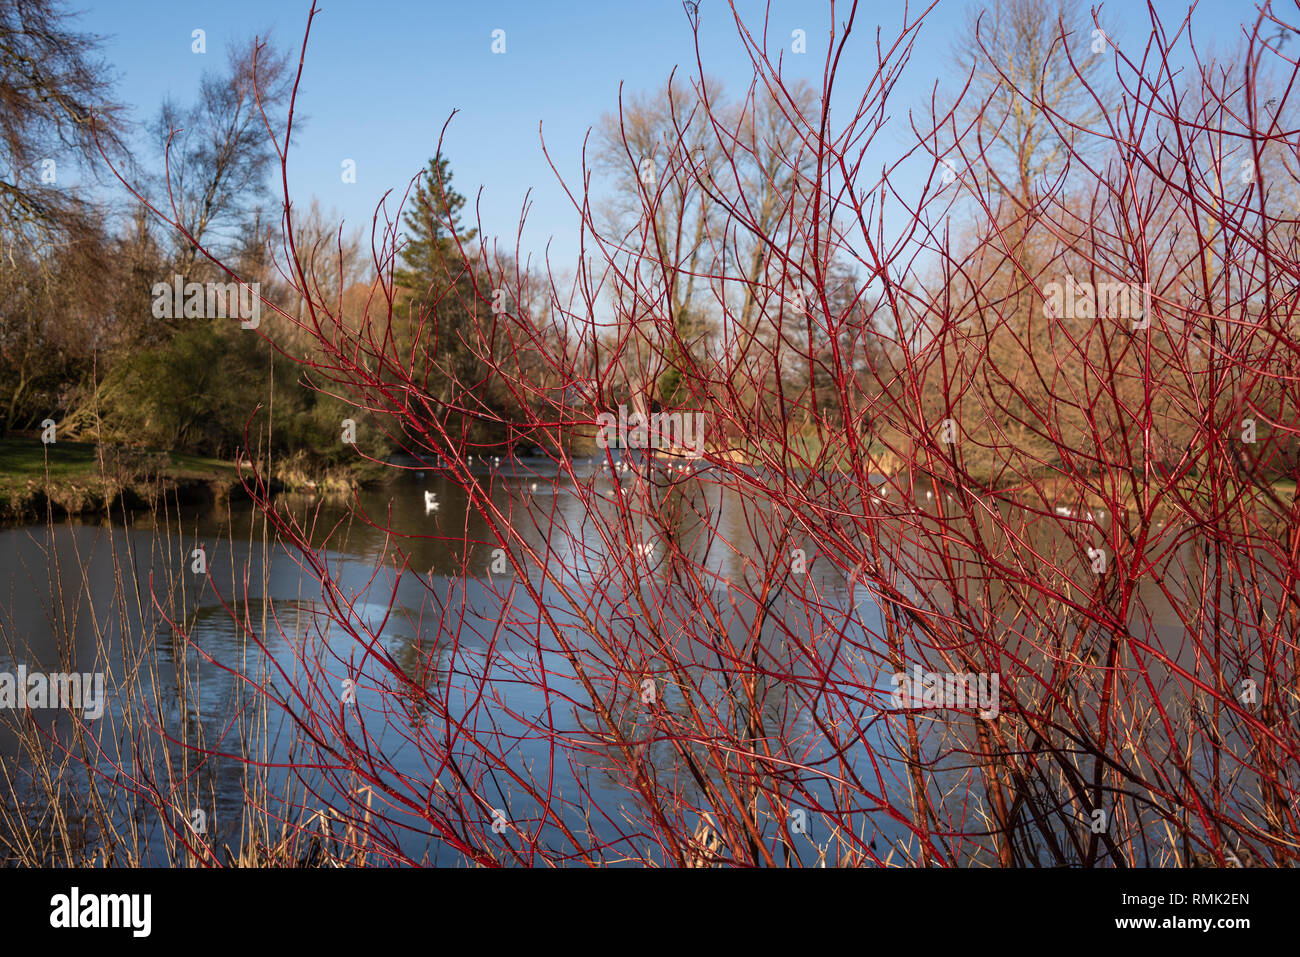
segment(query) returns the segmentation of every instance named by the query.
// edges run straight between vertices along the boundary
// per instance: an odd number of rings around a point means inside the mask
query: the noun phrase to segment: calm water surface
[[[239,673],[256,672],[259,659],[245,634],[263,635],[272,661],[287,670],[272,681],[280,691],[300,678],[286,636],[313,636],[334,675],[363,648],[350,630],[370,630],[411,675],[436,641],[438,601],[446,601],[466,624],[454,663],[436,654],[438,676],[459,682],[468,696],[476,686],[474,676],[486,674],[507,690],[503,702],[514,714],[537,716],[547,704],[538,688],[507,681],[512,663],[537,656],[537,647],[515,634],[492,635],[500,612],[501,576],[491,574],[494,542],[482,518],[468,510],[463,491],[431,472],[405,475],[361,494],[361,505],[373,520],[408,535],[399,541],[355,516],[348,505],[285,500],[305,522],[315,515],[313,540],[351,607],[327,617],[320,585],[264,530],[251,504],[241,502],[166,515],[138,514],[128,521],[84,520],[0,529],[0,669],[106,671],[131,684],[110,687],[107,712],[93,727],[104,754],[95,763],[111,779],[124,762],[139,776],[147,768],[165,793],[167,773],[198,776],[217,845],[237,844],[246,777],[240,761],[217,756],[203,763],[162,752],[133,756],[124,713],[219,753],[264,751],[280,763],[292,756],[294,729],[273,709],[268,726],[240,734],[241,717],[255,703]],[[572,488],[550,467],[507,463],[494,480],[494,503],[521,516],[529,509],[566,529],[548,541],[568,585],[590,580],[598,561],[619,561],[617,552],[603,547]],[[751,504],[702,476],[692,492],[710,519],[683,522],[689,549],[721,578],[743,578],[755,531]],[[862,588],[850,589],[842,573],[824,562],[812,564],[814,580],[828,602],[875,631],[880,613]],[[400,771],[426,786],[431,773],[408,739],[426,717],[414,711],[397,717],[376,743]],[[434,862],[457,860],[413,817],[410,829],[393,835],[409,856]],[[156,808],[124,799],[114,814],[135,820],[158,856],[164,847]],[[10,769],[29,769],[12,721],[0,723],[0,753]],[[317,808],[344,782],[308,775],[297,800]],[[583,777],[614,808],[627,793],[594,766]],[[548,766],[549,749],[525,736],[514,758],[536,769]],[[1157,628],[1178,632],[1164,598],[1153,588],[1144,593]],[[67,731],[72,719],[57,712],[30,713],[39,728]],[[893,745],[867,732],[856,759],[870,778],[869,748],[888,749]],[[569,664],[545,650],[561,691],[582,694],[575,682],[563,683]],[[779,605],[772,610],[784,629],[806,638],[807,613],[782,617]],[[202,546],[210,575],[192,573],[192,552]],[[561,789],[574,787],[568,765],[554,768]],[[159,606],[190,634],[189,645],[168,625]],[[358,705],[377,707],[378,696],[361,687]],[[426,510],[426,490],[438,498],[437,512]],[[506,730],[520,726],[503,710],[500,722]],[[783,721],[778,699],[767,720]],[[878,687],[889,688],[885,676],[872,676]],[[682,631],[693,633],[690,622],[675,622]],[[462,588],[461,565],[472,573]],[[886,834],[892,826],[884,820],[874,822]]]

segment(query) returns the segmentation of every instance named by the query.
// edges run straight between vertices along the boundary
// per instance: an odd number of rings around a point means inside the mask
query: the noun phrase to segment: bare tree
[[[1089,144],[1065,123],[1086,129],[1102,117],[1095,98],[1105,89],[1099,74],[1111,41],[1107,30],[1096,25],[1077,0],[1056,0],[1055,4],[1035,0],[995,0],[988,8],[969,11],[964,39],[955,45],[952,53],[962,75],[972,80],[954,119],[959,129],[971,128],[981,147],[981,156],[1004,192],[1027,204],[1036,181],[1059,169],[1067,154],[1077,155]],[[1067,143],[1061,129],[1069,129]]]
[[[704,77],[688,86],[671,80],[655,93],[625,97],[618,112],[604,117],[599,132],[598,167],[611,178],[615,191],[605,207],[605,227],[642,277],[633,294],[644,302],[633,314],[660,310],[671,316],[677,342],[653,346],[660,361],[652,367],[636,362],[641,382],[631,384],[634,393],[652,387],[665,402],[677,399],[684,370],[719,332],[736,336],[742,343],[761,338],[770,346],[781,333],[780,289],[790,277],[772,274],[767,238],[803,199],[801,188],[813,165],[813,154],[804,147],[795,118],[812,115],[818,98],[805,82],[772,89],[755,84],[739,102],[727,102],[719,82]]]
[[[60,183],[58,165],[68,159],[84,168],[92,168],[99,157],[99,146],[121,154],[119,107],[111,98],[112,75],[96,57],[100,37],[69,29],[69,17],[54,0],[0,0],[0,170],[0,223],[11,238],[25,237],[29,241],[65,236],[83,226],[87,215],[84,202]]]
[[[285,119],[280,113],[293,86],[287,53],[275,51],[267,41],[254,40],[228,48],[226,72],[204,74],[197,101],[186,110],[170,100],[165,101],[151,129],[168,161],[158,189],[166,194],[175,219],[184,225],[175,257],[182,272],[195,265],[199,248],[217,232],[245,222],[266,195],[268,172],[275,157],[267,134],[283,137]]]

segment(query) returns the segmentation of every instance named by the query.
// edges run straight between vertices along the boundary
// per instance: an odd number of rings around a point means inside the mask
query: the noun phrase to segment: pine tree
[[[451,186],[452,174],[446,157],[439,153],[430,160],[428,168],[417,184],[414,196],[403,217],[409,235],[400,255],[405,268],[396,270],[395,279],[398,285],[418,295],[443,289],[461,273],[463,266],[455,241],[468,242],[477,235],[477,230],[462,231],[459,216],[466,200]]]
[[[416,377],[442,412],[438,415],[452,435],[462,435],[481,446],[502,441],[507,402],[498,384],[490,383],[490,369],[476,353],[484,339],[493,340],[491,325],[497,320],[487,305],[478,301],[474,278],[481,265],[470,248],[459,248],[477,237],[477,229],[464,229],[459,218],[466,199],[454,190],[448,160],[440,153],[433,157],[417,185],[403,218],[407,238],[400,255],[404,268],[394,270],[395,284],[407,294],[404,314],[399,323],[399,340],[403,349],[413,349]]]

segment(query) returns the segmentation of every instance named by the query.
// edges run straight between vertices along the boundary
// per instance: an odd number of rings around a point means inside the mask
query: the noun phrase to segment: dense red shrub
[[[282,543],[320,590],[316,626],[280,635],[295,659],[259,688],[295,721],[315,806],[331,805],[375,860],[410,861],[421,834],[475,863],[1102,865],[1295,863],[1298,525],[1295,511],[1297,334],[1295,59],[1266,35],[1282,24],[1266,12],[1237,60],[1202,63],[1185,34],[1152,19],[1149,41],[1128,50],[1101,40],[1105,83],[1076,64],[1095,37],[1055,36],[1076,92],[1095,106],[1090,123],[1060,112],[1038,83],[1004,75],[1003,93],[1034,113],[1060,159],[1036,180],[1007,174],[987,133],[999,101],[968,84],[899,150],[893,84],[916,50],[920,18],[866,35],[855,3],[830,36],[821,90],[792,90],[761,21],[735,20],[754,67],[754,89],[737,110],[716,105],[702,62],[651,156],[628,139],[616,183],[633,214],[616,227],[597,216],[587,172],[570,190],[584,254],[572,286],[536,278],[483,242],[459,248],[458,325],[437,301],[408,318],[392,281],[396,230],[375,232],[375,277],[363,324],[350,324],[311,290],[329,251],[303,256],[287,218],[283,262],[307,309],[278,316],[319,347],[304,375],[390,428],[471,517],[429,524],[460,564],[452,576],[407,569],[426,594],[416,642],[397,650],[328,557],[328,538],[248,479]],[[703,450],[608,450],[593,440],[621,415],[701,413]],[[508,396],[510,442],[540,449],[546,464],[467,444],[463,423],[489,389]],[[473,353],[473,378],[448,384],[426,374],[448,348]],[[392,521],[391,557],[427,556],[427,539]],[[873,67],[851,91],[836,85],[847,59]],[[394,603],[400,581],[378,573],[368,588]]]

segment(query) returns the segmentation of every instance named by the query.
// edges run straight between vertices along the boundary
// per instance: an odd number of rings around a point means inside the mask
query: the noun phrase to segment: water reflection
[[[642,759],[665,783],[700,801],[730,759],[711,752],[709,740],[655,735],[655,722],[689,725],[688,691],[714,704],[718,723],[767,753],[765,772],[806,803],[812,842],[843,826],[893,842],[904,828],[881,810],[911,787],[904,773],[879,770],[907,750],[895,727],[878,718],[891,684],[879,638],[890,631],[878,597],[833,561],[837,545],[788,539],[789,519],[701,471],[628,463],[582,463],[573,480],[550,464],[513,462],[477,472],[517,539],[503,542],[460,487],[435,470],[406,474],[350,503],[286,497],[278,503],[299,521],[336,587],[324,593],[296,553],[286,552],[248,504],[137,517],[128,524],[78,522],[0,530],[1,667],[109,672],[117,681],[107,715],[91,729],[102,750],[94,764],[105,777],[145,780],[164,797],[185,793],[172,812],[188,821],[196,782],[217,843],[239,844],[249,777],[236,752],[284,766],[303,750],[302,731],[275,708],[262,715],[246,675],[263,680],[283,698],[335,702],[342,682],[354,679],[357,711],[390,720],[372,743],[398,771],[416,806],[448,771],[426,765],[427,754],[446,748],[452,720],[487,708],[497,733],[518,742],[512,756],[571,797],[562,824],[612,840],[615,827],[580,813],[587,798],[637,818],[627,803],[627,769],[578,707],[561,714],[555,702],[587,697],[572,668],[575,658],[612,692],[608,705],[622,727],[646,740]],[[1171,598],[1202,566],[1188,543],[1174,552],[1184,577],[1144,582],[1131,615],[1140,633],[1175,650],[1182,631]],[[1041,636],[1052,614],[1039,608],[1033,623],[985,620],[971,626],[1007,634],[1005,653],[1050,675],[1053,655],[1086,639],[1062,607],[1050,645]],[[979,726],[950,718],[941,723],[922,719],[940,788],[964,801],[972,783],[960,752],[974,749]],[[1062,557],[1106,538],[1110,515],[1060,516],[1078,527],[1043,524],[1031,531],[1039,554]],[[958,604],[939,579],[926,584],[926,555],[899,536],[895,554],[904,599],[944,611]],[[413,814],[392,836],[410,858],[444,863],[459,859]],[[316,807],[355,783],[320,769],[297,772],[297,799]],[[141,830],[158,861],[168,845],[156,812],[137,801],[110,810]],[[936,534],[931,516],[961,503],[917,498],[893,518],[912,535]],[[183,748],[136,752],[129,730],[146,717],[159,733],[207,752],[206,760]],[[0,745],[7,760],[34,779],[18,720],[0,721]],[[991,607],[1003,585],[957,554],[960,580],[975,585],[986,578]],[[48,711],[27,717],[47,733],[69,735],[72,716]],[[506,786],[514,820],[555,827]],[[798,546],[806,573],[774,581],[764,570],[787,560]],[[503,549],[518,560],[541,604],[503,564]],[[572,744],[557,767],[548,741],[558,727]],[[431,698],[459,704],[459,715],[430,711]],[[191,572],[192,555],[203,548],[209,575]],[[873,794],[875,799],[846,809],[842,794]],[[365,665],[376,652],[391,656],[391,671]],[[641,516],[629,529],[616,520],[620,507]],[[899,652],[916,653],[916,634],[904,632]],[[306,649],[320,670],[310,676],[300,667]],[[1175,665],[1195,671],[1190,652],[1174,654]],[[1098,687],[1074,688],[1082,703],[1096,698]],[[816,812],[833,806],[846,813],[830,822]],[[643,708],[649,688],[662,713]],[[499,627],[508,601],[513,627]],[[737,673],[752,675],[752,684],[737,688]]]

